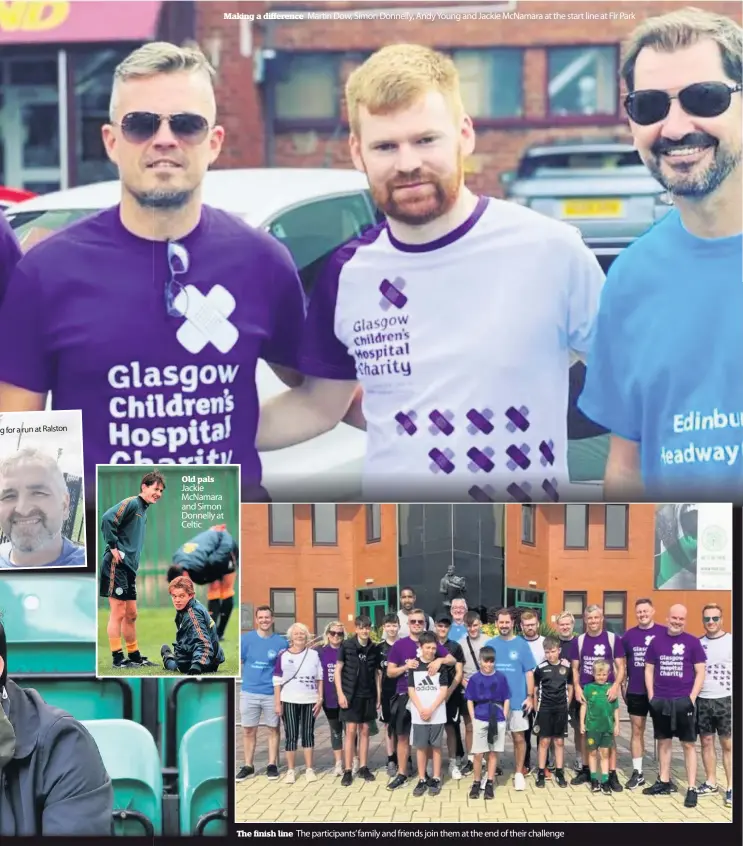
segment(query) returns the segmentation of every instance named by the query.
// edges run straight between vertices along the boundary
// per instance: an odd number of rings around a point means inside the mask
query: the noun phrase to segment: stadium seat
[[[182,738],[190,728],[202,721],[227,716],[228,681],[185,678],[177,679],[169,691],[167,707],[166,746],[166,766],[175,766],[177,754]]]
[[[157,749],[152,735],[142,726],[127,720],[106,719],[83,722],[95,740],[114,787],[114,806],[115,834],[128,836],[137,835],[158,836],[162,834],[162,777]]]
[[[0,607],[3,611],[3,622],[9,647],[8,652],[11,657],[9,669],[11,676],[29,673],[56,673],[96,674],[96,589],[94,575],[64,575],[64,592],[60,595],[59,580],[37,575],[15,575],[0,580]]]
[[[129,720],[133,719],[133,698],[131,686],[123,679],[98,679],[88,676],[48,674],[28,676],[13,674],[12,678],[21,687],[35,689],[47,703],[68,712],[78,720],[122,719]]]
[[[179,786],[180,812],[180,836],[199,835],[224,835],[228,832],[226,826],[228,798],[227,771],[227,725],[225,717],[203,721],[193,726],[184,735],[179,746],[178,761],[180,775]]]

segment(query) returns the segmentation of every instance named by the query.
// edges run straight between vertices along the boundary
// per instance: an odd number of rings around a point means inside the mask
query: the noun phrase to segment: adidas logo
[[[436,685],[434,681],[430,676],[427,675],[418,682],[417,690],[435,689]]]

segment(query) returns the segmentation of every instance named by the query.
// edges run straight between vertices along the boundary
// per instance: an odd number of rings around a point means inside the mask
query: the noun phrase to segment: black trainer
[[[502,776],[503,774],[503,770],[501,766],[497,765],[496,767],[495,774],[497,776]]]
[[[480,781],[475,781],[472,785],[469,794],[469,799],[478,799],[480,794]]]
[[[687,808],[693,808],[697,806],[698,797],[695,787],[690,787],[687,791],[685,800],[683,805]]]
[[[616,770],[609,772],[609,778],[608,782],[611,790],[616,793],[623,792],[624,789],[620,783]]]
[[[601,792],[605,795],[612,795],[613,791],[610,781],[605,782],[601,783]]]
[[[594,779],[595,780],[591,780],[591,791],[594,793],[600,793],[602,789],[600,784],[598,780]]]
[[[643,773],[633,769],[633,772],[629,780],[626,784],[626,789],[630,790],[634,790],[646,783],[644,777]]]
[[[357,773],[357,777],[363,780],[368,782],[372,782],[376,780],[376,776],[365,766],[360,768]]]
[[[268,780],[279,780],[279,775],[278,766],[275,764],[268,764],[266,771],[266,776]]]
[[[236,781],[239,782],[243,781],[249,778],[255,774],[255,770],[253,766],[247,765],[243,765],[236,775]]]
[[[428,789],[429,795],[436,796],[441,792],[441,780],[437,778],[428,779]]]
[[[564,772],[561,768],[555,770],[554,776],[554,780],[560,788],[567,788],[568,784],[565,778]]]
[[[114,669],[125,669],[130,668],[133,666],[130,661],[126,658],[123,657],[121,658],[114,659],[112,665]]]
[[[136,658],[129,657],[129,662],[130,666],[135,668],[140,667],[155,667],[160,665],[150,661],[146,656],[140,655]]]
[[[546,782],[545,775],[544,771],[540,769],[537,774],[535,784],[537,788],[545,788]]]
[[[675,782],[674,783],[672,779],[670,780],[669,781],[670,789],[671,793],[677,793],[678,791],[678,787]]]
[[[394,790],[400,787],[406,783],[408,779],[406,776],[399,773],[388,783],[387,788],[389,790]]]
[[[351,786],[353,781],[353,776],[351,770],[345,770],[341,782],[341,786],[346,787]]]
[[[473,773],[473,762],[468,759],[465,764],[459,769],[463,776]]]
[[[642,791],[643,795],[656,796],[665,795],[669,795],[673,792],[670,783],[664,782],[663,783],[659,778],[652,786],[644,788]]]
[[[590,770],[585,766],[582,771],[574,778],[570,782],[572,786],[577,786],[591,782]]]
[[[494,786],[493,781],[489,780],[486,783],[484,791],[484,800],[490,800],[494,799]]]
[[[427,792],[428,786],[426,779],[420,779],[417,784],[413,791],[413,796],[418,797],[422,796]]]

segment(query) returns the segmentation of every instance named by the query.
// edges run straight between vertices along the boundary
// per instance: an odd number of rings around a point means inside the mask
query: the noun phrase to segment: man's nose
[[[395,164],[398,171],[402,173],[410,173],[420,168],[422,161],[421,155],[415,147],[411,144],[401,144],[398,148],[396,160]]]
[[[152,140],[152,144],[157,147],[172,147],[178,145],[178,139],[172,131],[169,120],[166,117],[160,120],[160,124]]]
[[[695,125],[693,116],[684,111],[678,99],[671,100],[669,113],[662,123],[662,128],[661,132],[662,136],[675,141],[679,140],[688,134],[698,131],[698,127]]]

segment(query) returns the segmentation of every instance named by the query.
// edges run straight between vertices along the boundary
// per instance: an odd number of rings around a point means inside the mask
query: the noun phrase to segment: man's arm
[[[693,703],[695,703],[704,683],[706,672],[706,663],[698,663],[694,665],[695,673],[695,678],[693,687],[690,696]]]
[[[109,837],[112,833],[113,788],[96,743],[84,727],[69,715],[59,719],[42,740],[42,758],[40,770],[43,780],[40,836],[52,835]]]
[[[343,419],[350,407],[357,385],[356,381],[326,379],[307,376],[301,385],[271,398],[261,407],[256,442],[257,451],[267,451],[280,449],[310,440],[331,430]]]
[[[604,500],[614,502],[628,502],[641,501],[644,497],[644,490],[641,476],[640,461],[640,443],[611,434],[604,480]]]
[[[654,665],[647,662],[647,653],[646,656],[646,661],[644,670],[645,676],[645,683],[648,699],[650,702],[654,697]]]
[[[46,393],[39,393],[32,391],[6,383],[0,383],[0,413],[5,412],[15,412],[38,411],[44,410],[46,401]]]
[[[188,615],[191,625],[191,633],[195,638],[195,645],[191,659],[191,664],[189,670],[189,675],[201,674],[212,662],[215,656],[211,640],[208,633],[209,627],[215,624],[206,612],[196,611],[193,607],[188,610]]]
[[[577,701],[583,701],[583,694],[582,687],[580,683],[580,660],[572,660],[571,663],[574,685],[574,695]]]
[[[110,508],[102,515],[101,522],[101,528],[104,539],[110,550],[114,550],[118,548],[120,538],[119,533],[121,529],[126,523],[131,513],[136,510],[136,503],[134,497],[127,502],[120,502]]]

